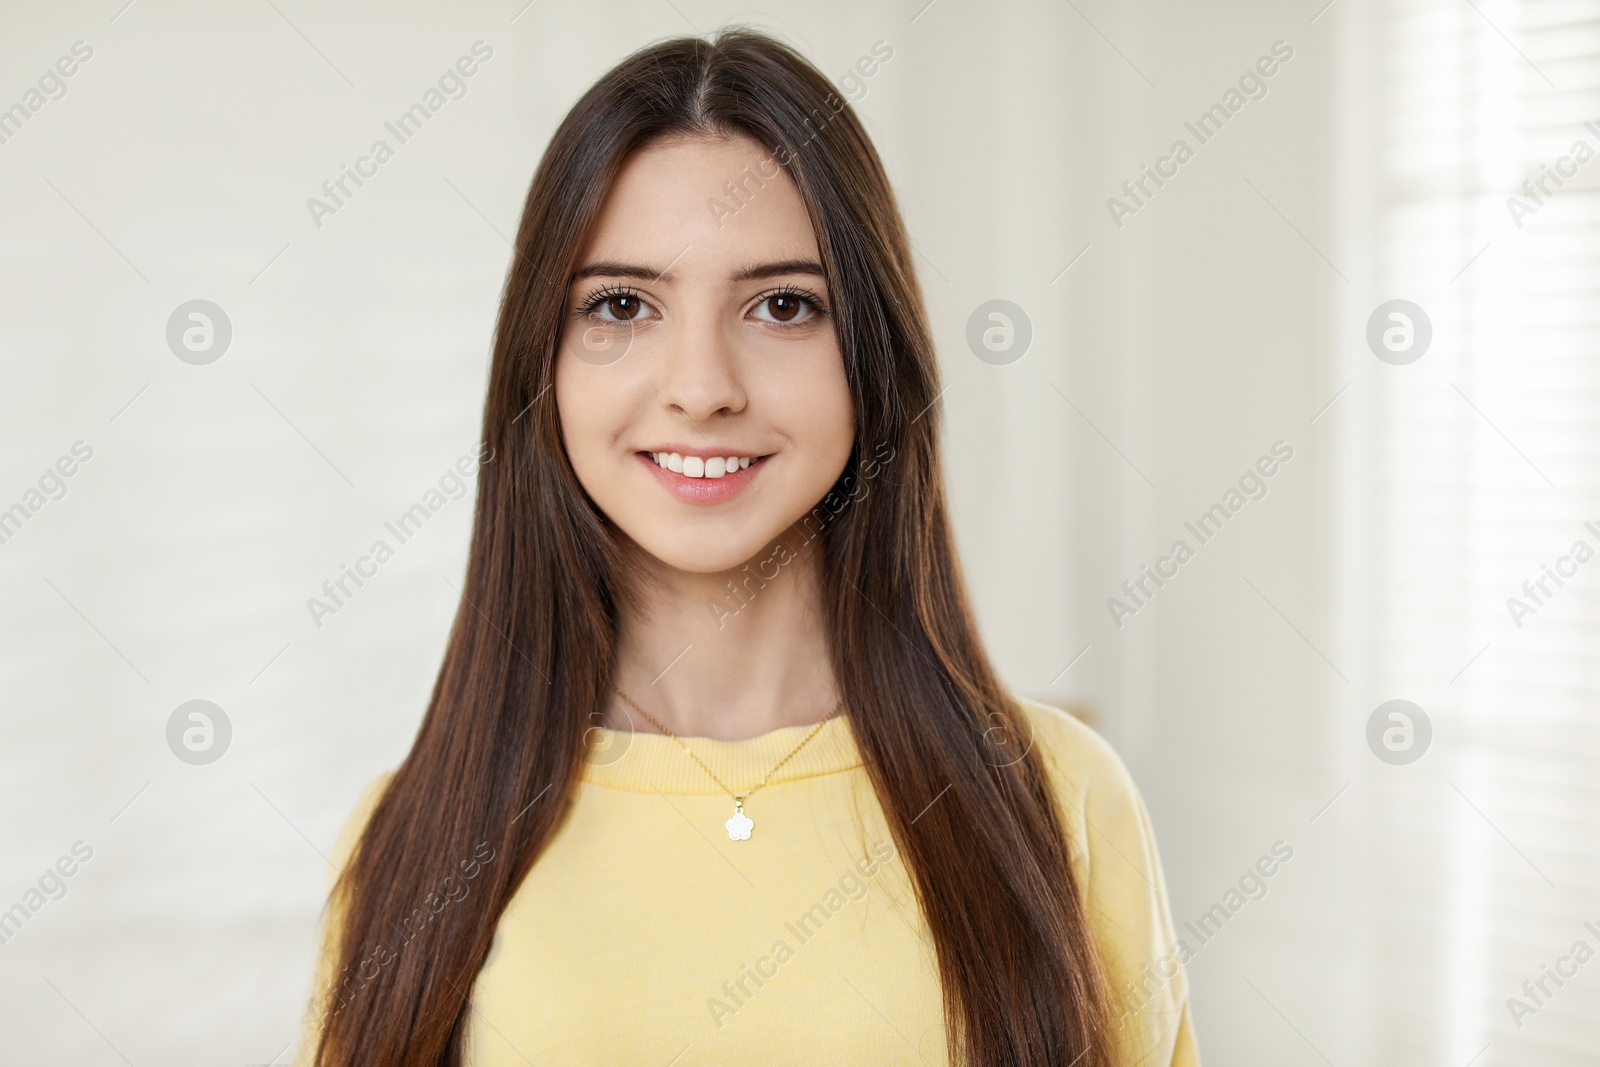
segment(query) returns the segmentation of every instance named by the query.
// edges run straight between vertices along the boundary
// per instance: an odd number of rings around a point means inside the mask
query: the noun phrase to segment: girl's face
[[[713,573],[735,569],[755,556],[816,505],[841,475],[854,442],[853,412],[815,236],[799,192],[769,152],[747,137],[676,139],[655,142],[629,158],[609,192],[570,288],[556,367],[555,393],[568,456],[585,490],[612,522],[656,559],[682,572]]]

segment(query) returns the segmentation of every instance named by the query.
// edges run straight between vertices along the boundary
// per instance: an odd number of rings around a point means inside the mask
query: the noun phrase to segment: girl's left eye
[[[751,312],[758,320],[779,325],[800,325],[822,311],[820,303],[814,298],[799,292],[784,290],[767,295],[758,302]]]

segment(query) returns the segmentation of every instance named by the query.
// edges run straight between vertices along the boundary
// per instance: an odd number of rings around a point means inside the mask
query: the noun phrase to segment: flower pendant
[[[744,813],[742,799],[736,799],[735,814],[724,823],[731,841],[742,841],[750,838],[754,822]]]

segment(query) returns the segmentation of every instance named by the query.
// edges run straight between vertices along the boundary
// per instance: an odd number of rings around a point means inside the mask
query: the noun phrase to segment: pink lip
[[[757,470],[768,457],[754,458],[748,467],[719,478],[691,478],[658,465],[647,452],[640,452],[635,455],[656,477],[660,484],[680,500],[690,504],[716,504],[732,499],[750,485]]]

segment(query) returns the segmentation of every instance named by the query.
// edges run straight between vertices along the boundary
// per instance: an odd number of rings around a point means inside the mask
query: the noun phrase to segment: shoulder
[[[337,836],[330,859],[332,863],[329,874],[330,887],[346,866],[371,816],[395,775],[394,770],[386,770],[369,781],[359,793]]]
[[[1088,724],[1060,708],[1013,694],[1012,698],[1022,710],[1027,724],[1031,729],[1034,744],[1050,762],[1071,775],[1081,785],[1095,784],[1131,789],[1132,782],[1125,765],[1109,743]]]
[[[1086,805],[1102,808],[1141,803],[1137,788],[1124,762],[1108,742],[1090,726],[1062,709],[1013,694],[1013,699],[1023,712],[1024,727],[1029,733],[1021,740],[1038,752],[1051,776],[1059,798],[1071,808],[1081,809]]]
[[[1014,696],[1024,715],[1024,723],[1051,779],[1070,844],[1073,868],[1118,1006],[1119,1026],[1130,1046],[1129,1062],[1194,1065],[1198,1061],[1189,1019],[1187,978],[1182,965],[1192,952],[1175,934],[1154,833],[1144,802],[1124,762],[1096,731],[1060,709]]]
[[[1091,727],[1059,708],[1014,695],[1031,736],[1023,738],[1041,758],[1051,781],[1068,836],[1075,868],[1090,898],[1159,885],[1159,863],[1146,807],[1129,769],[1110,744]]]

